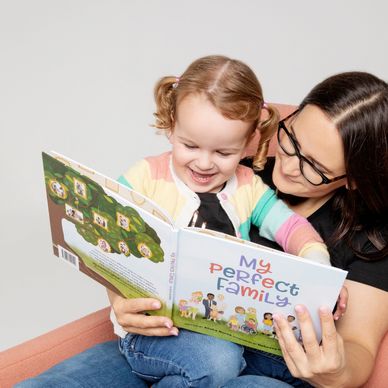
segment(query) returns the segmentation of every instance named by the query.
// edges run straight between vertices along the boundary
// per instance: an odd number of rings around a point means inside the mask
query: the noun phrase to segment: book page
[[[271,249],[263,248],[256,244],[232,238],[222,238],[222,234],[210,231],[200,232],[186,228],[179,231],[176,287],[175,291],[173,320],[177,326],[226,339],[244,345],[276,354],[281,354],[271,316],[276,313],[287,317],[296,337],[300,340],[300,331],[294,310],[295,304],[305,304],[311,313],[314,325],[319,337],[321,333],[317,311],[322,304],[333,308],[347,272],[331,267],[312,263],[300,258]]]

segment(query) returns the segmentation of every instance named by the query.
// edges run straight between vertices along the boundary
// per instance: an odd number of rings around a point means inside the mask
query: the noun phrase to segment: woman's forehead
[[[289,124],[290,128],[297,140],[299,144],[301,152],[308,158],[314,159],[329,169],[335,171],[344,167],[343,143],[339,132],[334,124],[318,107],[311,105],[307,105],[294,117],[290,119]]]

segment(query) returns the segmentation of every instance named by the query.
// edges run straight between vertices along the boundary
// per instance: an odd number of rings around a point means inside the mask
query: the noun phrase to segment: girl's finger
[[[122,312],[129,313],[135,313],[154,310],[157,310],[161,308],[161,303],[159,300],[152,298],[136,298],[132,299],[125,299],[121,300],[121,304],[120,309]]]
[[[143,314],[132,314],[128,313],[121,316],[118,322],[125,330],[129,331],[128,328],[146,329],[155,328],[165,328],[169,330],[173,328],[173,322],[167,317],[152,316],[148,316]]]
[[[154,328],[140,329],[136,327],[129,327],[125,330],[133,334],[138,334],[146,336],[176,336],[179,334],[179,330],[175,327],[171,328],[172,329],[163,328],[157,327],[159,328]]]

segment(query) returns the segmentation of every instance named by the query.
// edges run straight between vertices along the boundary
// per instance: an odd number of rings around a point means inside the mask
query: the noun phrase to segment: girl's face
[[[293,136],[299,146],[300,153],[309,160],[329,179],[345,174],[345,167],[342,140],[338,131],[334,124],[318,107],[311,105],[307,105],[297,114],[285,122],[285,126]],[[299,160],[297,156],[289,156],[278,146],[277,148],[275,166],[273,172],[273,179],[274,183],[279,190],[284,193],[302,197],[317,198],[325,197],[340,187],[346,184],[346,178],[341,179],[332,183],[315,186],[308,182],[301,173]]]
[[[178,176],[192,191],[201,193],[208,192],[217,193],[222,189],[226,181],[232,177],[244,153],[250,132],[251,124],[243,121],[227,119],[201,94],[186,96],[178,105],[175,124],[169,140],[172,145],[172,160],[175,171]]]

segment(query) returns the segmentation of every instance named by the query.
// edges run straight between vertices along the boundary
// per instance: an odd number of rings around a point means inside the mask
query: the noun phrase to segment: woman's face
[[[285,122],[285,125],[297,142],[301,154],[310,161],[329,179],[345,174],[345,167],[342,140],[338,131],[334,124],[318,107],[311,105],[307,105],[297,114]],[[324,197],[338,188],[346,184],[346,178],[327,184],[323,184],[319,186],[315,186],[308,182],[301,173],[299,160],[297,156],[289,156],[278,146],[277,148],[275,165],[273,173],[273,180],[275,185],[281,192],[297,196],[315,198]]]

